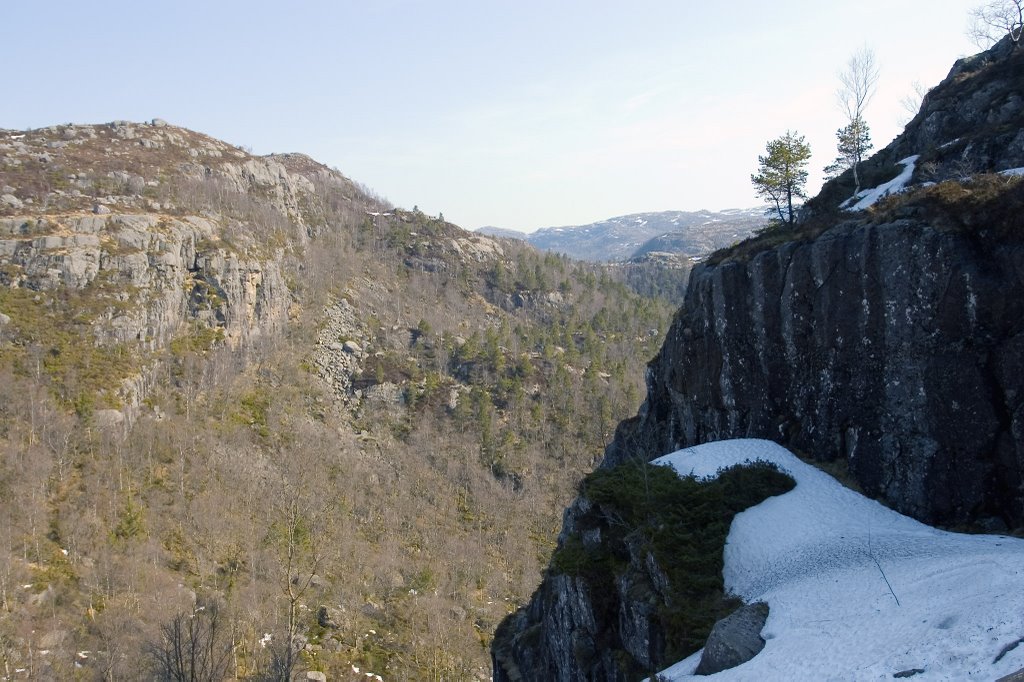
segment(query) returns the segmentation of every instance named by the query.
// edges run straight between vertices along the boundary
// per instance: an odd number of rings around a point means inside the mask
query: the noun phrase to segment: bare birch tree
[[[1019,45],[1022,32],[1024,28],[1024,0],[990,0],[972,9],[969,13],[969,22],[967,33],[970,40],[982,50],[986,50],[1008,34],[1015,45]]]
[[[929,89],[916,79],[912,84],[912,92],[900,99],[900,104],[904,111],[904,116],[901,117],[900,124],[905,126],[908,123],[916,116],[920,109],[925,96]]]
[[[854,170],[855,193],[860,191],[859,165],[866,153],[872,147],[868,126],[864,119],[864,112],[875,92],[879,76],[879,70],[873,50],[866,46],[853,54],[847,63],[846,68],[839,73],[840,86],[836,92],[837,104],[846,117],[847,125],[837,131],[838,149],[839,154],[835,162],[826,169],[827,173],[836,175],[850,168]]]

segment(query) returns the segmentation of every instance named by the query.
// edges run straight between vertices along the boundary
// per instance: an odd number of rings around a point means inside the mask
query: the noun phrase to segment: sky
[[[968,12],[978,0],[862,0],[858,3],[810,1],[572,0],[341,0],[243,1],[0,0],[6,32],[0,128],[25,129],[57,124],[162,119],[250,149],[255,153],[303,152],[367,186],[400,207],[421,209],[472,230],[485,225],[527,231],[547,226],[578,225],[634,212],[742,208],[760,205],[749,180],[768,141],[791,130],[804,134],[812,149],[808,190],[818,190],[822,169],[835,158],[835,131],[845,123],[835,101],[838,75],[854,52],[865,46],[873,50],[882,73],[866,116],[876,148],[886,146],[909,116],[901,103],[919,84],[931,88],[943,78],[957,58],[978,51],[965,36]]]

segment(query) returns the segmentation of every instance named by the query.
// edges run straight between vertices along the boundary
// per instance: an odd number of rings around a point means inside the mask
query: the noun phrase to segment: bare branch
[[[928,93],[928,88],[923,85],[920,81],[914,81],[912,85],[913,92],[901,98],[900,103],[906,113],[900,120],[901,125],[905,125],[916,116],[921,107],[924,97]]]
[[[992,0],[976,7],[969,12],[969,24],[966,32],[969,39],[982,50],[987,49],[1007,35],[1015,44],[1019,44],[1024,24],[1024,0]]]
[[[847,125],[837,131],[839,155],[835,162],[824,170],[831,175],[837,176],[849,168],[853,170],[855,186],[855,193],[860,191],[859,165],[867,151],[872,147],[868,126],[864,118],[864,112],[876,89],[880,73],[873,50],[865,46],[852,55],[843,71],[838,74],[841,85],[836,92],[836,97],[839,108],[846,115]]]
[[[849,121],[863,118],[864,110],[874,94],[880,73],[873,50],[865,45],[853,55],[848,62],[845,69],[838,74],[841,86],[836,92],[837,103]]]

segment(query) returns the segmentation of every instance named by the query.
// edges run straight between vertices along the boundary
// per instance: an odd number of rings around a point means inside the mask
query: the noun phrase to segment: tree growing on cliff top
[[[859,165],[865,155],[872,147],[868,125],[864,118],[865,109],[874,93],[879,76],[879,71],[873,51],[869,47],[864,47],[853,55],[847,63],[846,68],[839,73],[840,86],[836,92],[837,104],[846,117],[847,125],[837,130],[837,159],[824,170],[830,177],[834,177],[852,168],[854,174],[855,194],[860,191]]]
[[[849,169],[853,169],[855,187],[854,194],[859,193],[861,188],[859,172],[859,166],[864,156],[872,147],[869,128],[866,122],[859,116],[853,119],[845,126],[837,130],[837,157],[831,164],[824,169],[827,178],[831,179],[837,177]]]
[[[981,49],[986,50],[1005,36],[1009,35],[1013,43],[1019,46],[1022,33],[1024,29],[1024,0],[990,0],[977,6],[969,12],[969,23],[967,31],[968,38]]]
[[[790,131],[784,135],[767,143],[765,155],[759,156],[759,165],[758,172],[751,175],[751,180],[755,187],[757,194],[769,205],[768,214],[777,217],[777,222],[784,225],[791,225],[796,221],[792,200],[806,198],[805,189],[808,174],[806,169],[811,153],[810,147],[803,136]]]

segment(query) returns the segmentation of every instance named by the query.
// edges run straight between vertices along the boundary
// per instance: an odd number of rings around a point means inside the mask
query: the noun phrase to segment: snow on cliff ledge
[[[903,191],[912,178],[919,155],[915,155],[899,160],[897,164],[903,166],[903,170],[893,179],[874,188],[862,190],[840,205],[841,208],[853,211],[861,211],[868,208],[884,197]]]
[[[1024,540],[994,535],[964,535],[936,530],[893,511],[846,488],[775,443],[757,440],[732,440],[692,447],[660,458],[654,463],[673,466],[680,475],[712,476],[723,467],[752,460],[772,461],[798,482],[791,492],[772,498],[736,516],[726,543],[724,576],[726,589],[748,601],[767,601],[771,612],[762,633],[767,645],[752,661],[709,677],[693,676],[700,651],[663,672],[667,680],[892,680],[895,673],[918,670],[913,680],[994,680],[1024,667]]]

